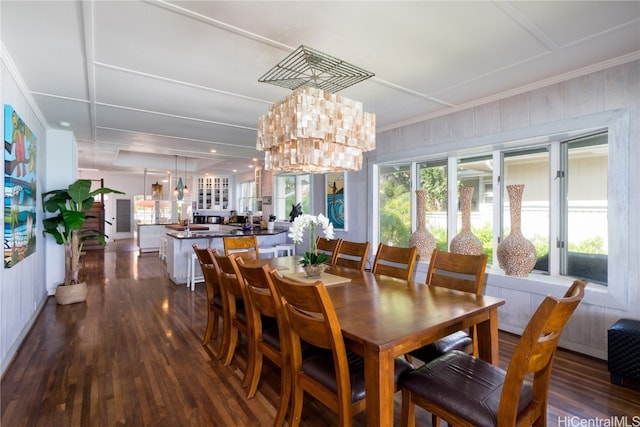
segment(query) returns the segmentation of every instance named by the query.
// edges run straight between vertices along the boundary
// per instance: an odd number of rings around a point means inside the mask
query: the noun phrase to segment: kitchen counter
[[[271,231],[264,229],[255,228],[250,231],[243,231],[240,227],[229,226],[219,230],[209,230],[208,228],[195,230],[192,226],[189,231],[182,230],[176,231],[168,231],[166,234],[177,239],[189,239],[212,238],[219,238],[233,236],[245,236],[249,235],[264,236],[270,236],[288,232],[288,228],[275,228]]]
[[[178,231],[184,231],[186,230],[186,226],[178,224],[168,224],[164,226],[169,230]],[[209,230],[209,225],[190,224],[188,229],[195,231],[200,231]]]

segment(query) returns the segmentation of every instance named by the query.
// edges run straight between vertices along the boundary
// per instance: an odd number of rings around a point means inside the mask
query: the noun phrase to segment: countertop
[[[251,231],[242,231],[241,229],[233,230],[222,230],[216,231],[212,230],[202,231],[193,231],[192,226],[190,231],[170,231],[166,233],[169,236],[178,239],[191,239],[214,238],[218,238],[234,236],[242,236],[253,235],[260,236],[277,235],[283,233],[288,232],[288,228],[276,228],[271,231],[264,229],[259,229],[255,228]]]

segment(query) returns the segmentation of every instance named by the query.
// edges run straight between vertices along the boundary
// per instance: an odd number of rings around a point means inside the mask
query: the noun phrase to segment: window
[[[586,279],[603,284],[607,284],[608,232],[608,202],[607,198],[608,182],[608,146],[606,133],[568,141],[562,144],[562,170],[559,175],[563,175],[562,186],[563,199],[562,214],[562,233],[558,243],[561,249],[560,273],[566,275]]]
[[[521,207],[521,226],[522,234],[535,246],[537,262],[533,269],[549,273],[549,264],[548,260],[550,235],[549,190],[550,161],[549,146],[539,148],[515,151],[502,153],[503,170],[502,187],[503,200],[502,207],[502,231],[501,240],[508,236],[511,228],[511,211],[507,194],[506,186],[514,184],[524,184]]]
[[[447,250],[448,246],[447,231],[448,190],[448,184],[447,161],[443,160],[418,164],[419,188],[427,191],[426,216],[426,222],[428,231],[435,237],[436,243],[436,247],[440,250]]]
[[[420,161],[398,165],[377,165],[378,197],[379,242],[402,246],[407,245],[411,229],[411,188],[422,188],[428,190],[427,222],[429,230],[436,238],[438,248],[446,250],[450,241],[458,232],[461,226],[461,215],[456,205],[458,194],[450,194],[461,186],[473,187],[471,222],[472,231],[481,241],[491,264],[496,250],[495,244],[508,235],[511,227],[510,208],[505,186],[512,184],[525,184],[521,207],[521,227],[523,235],[535,245],[537,256],[535,271],[553,276],[568,276],[606,285],[608,280],[608,194],[609,160],[607,132],[580,135],[576,132],[572,138],[563,140],[550,136],[504,144],[495,152],[467,157],[463,155],[455,156],[439,161]],[[448,219],[448,210],[456,210],[456,217]],[[415,166],[417,173],[413,177],[411,172]]]
[[[409,239],[411,232],[411,170],[409,164],[402,165],[384,166],[379,169],[378,185],[379,193],[378,201],[379,201],[378,211],[379,225],[379,242],[395,246],[408,246]]]
[[[459,187],[470,187],[474,189],[472,196],[470,221],[472,233],[479,238],[483,246],[483,251],[488,257],[488,264],[492,264],[493,254],[493,173],[494,168],[493,163],[493,158],[490,154],[485,156],[459,159],[457,167],[457,176]],[[456,233],[460,232],[462,219],[462,215],[460,209],[460,202],[458,202],[458,207]]]
[[[310,208],[311,195],[310,178],[310,174],[292,175],[287,175],[284,174],[275,176],[275,185],[274,214],[280,219],[289,219],[289,214],[294,206],[298,203],[301,203],[302,211],[307,214],[311,213]]]
[[[242,182],[239,186],[239,190],[238,205],[239,211],[243,213],[252,212],[254,213],[262,209],[257,206],[256,191],[256,181],[251,180]]]

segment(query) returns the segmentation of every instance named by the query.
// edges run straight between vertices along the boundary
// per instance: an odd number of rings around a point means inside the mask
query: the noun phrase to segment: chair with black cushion
[[[335,265],[364,271],[368,257],[370,246],[370,242],[354,242],[343,240],[337,253],[335,261]]]
[[[318,236],[316,239],[316,245],[318,252],[326,254],[328,258],[327,264],[334,265],[339,250],[343,241],[342,239],[327,239],[323,237]]]
[[[442,251],[434,248],[428,268],[426,280],[427,285],[442,287],[482,295],[485,272],[488,257],[484,254],[478,255],[468,255]],[[411,357],[415,357],[426,363],[449,351],[458,350],[478,356],[475,325],[469,332],[459,331],[428,345],[409,353]]]
[[[237,258],[239,256],[245,259],[256,260],[260,258],[259,247],[256,235],[251,235],[249,236],[223,236],[223,242],[225,255],[230,255],[234,254]]]
[[[418,254],[417,247],[400,247],[390,246],[380,242],[377,250],[372,270],[373,274],[380,274],[407,280],[411,280],[413,276]]]
[[[272,271],[272,278],[284,305],[284,316],[291,339],[291,357],[292,391],[289,426],[294,427],[300,425],[304,391],[308,393],[338,414],[339,426],[351,426],[353,415],[365,409],[364,358],[346,350],[338,318],[328,293],[323,283],[307,284],[292,281],[280,276],[277,271]],[[394,374],[394,383],[412,367],[402,359],[396,359]],[[303,354],[301,340],[319,349]]]
[[[219,326],[219,319],[222,318],[224,323],[224,311],[219,279],[218,270],[216,269],[214,256],[215,252],[210,248],[199,248],[196,244],[192,244],[193,248],[203,273],[207,296],[207,327],[202,342],[203,345],[208,344],[212,338],[217,338]],[[220,348],[217,353],[220,354]]]
[[[547,296],[533,315],[520,338],[506,371],[463,352],[452,351],[402,377],[400,383],[402,390],[402,426],[415,426],[415,404],[452,425],[486,427],[505,426],[546,426],[548,390],[553,359],[563,328],[584,296],[585,284],[576,279],[563,298]],[[525,377],[532,378],[532,383],[525,382]]]
[[[238,262],[238,268],[245,283],[248,296],[251,300],[252,320],[251,337],[249,343],[253,348],[254,361],[249,376],[247,398],[253,398],[257,390],[261,375],[264,355],[281,369],[280,403],[273,426],[281,426],[284,422],[291,391],[291,375],[286,363],[290,346],[289,342],[284,344],[280,341],[288,339],[288,332],[282,315],[283,311],[282,303],[275,289],[270,273],[270,267],[266,265],[255,267],[246,266],[242,262]],[[263,328],[263,316],[276,322],[275,326]]]
[[[241,277],[235,255],[228,256],[216,254],[214,256],[220,279],[220,285],[222,292],[225,314],[222,343],[220,353],[224,366],[228,366],[232,361],[238,341],[238,333],[242,333],[249,339],[250,335],[249,326],[251,322],[252,310],[248,309],[249,303],[245,285]],[[248,381],[251,364],[253,360],[253,354],[249,350],[247,360],[247,370],[244,378],[243,385],[246,386]]]

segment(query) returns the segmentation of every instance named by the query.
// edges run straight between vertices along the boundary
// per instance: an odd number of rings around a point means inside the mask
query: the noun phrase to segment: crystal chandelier
[[[259,118],[256,149],[265,151],[265,169],[299,172],[322,173],[334,171],[356,171],[362,169],[362,152],[375,149],[375,115],[363,111],[362,103],[331,93],[373,76],[373,74],[340,60],[301,45],[297,50],[262,77],[259,81],[295,89],[289,96],[273,105],[267,113]]]

